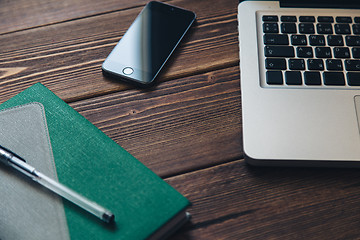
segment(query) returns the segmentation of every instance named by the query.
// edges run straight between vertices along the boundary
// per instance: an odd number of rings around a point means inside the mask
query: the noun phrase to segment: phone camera
[[[174,8],[172,6],[170,10],[173,11],[174,11]]]

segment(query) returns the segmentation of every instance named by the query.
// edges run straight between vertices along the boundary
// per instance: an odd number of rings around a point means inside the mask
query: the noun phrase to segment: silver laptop
[[[334,1],[314,0],[279,1],[244,1],[239,4],[238,9],[240,56],[240,66],[244,151],[247,162],[253,165],[274,166],[323,166],[346,167],[360,166],[360,8],[360,1],[338,0]]]

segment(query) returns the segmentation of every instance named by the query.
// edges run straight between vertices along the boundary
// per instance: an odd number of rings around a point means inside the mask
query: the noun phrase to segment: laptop
[[[360,166],[360,8],[360,1],[337,0],[333,1],[317,0],[281,0],[279,1],[244,1],[239,4],[238,11],[240,58],[240,67],[244,153],[246,161],[252,165],[265,166],[299,166],[354,167]]]

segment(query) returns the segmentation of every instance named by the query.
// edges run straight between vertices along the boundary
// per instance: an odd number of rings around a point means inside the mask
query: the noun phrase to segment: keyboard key
[[[331,24],[329,23],[321,23],[317,24],[317,33],[320,34],[333,34],[333,29]]]
[[[288,35],[274,34],[264,34],[264,44],[267,45],[289,45],[289,42]]]
[[[360,60],[345,60],[345,69],[348,71],[360,71]]]
[[[281,71],[267,71],[266,74],[266,80],[267,84],[272,85],[282,85],[283,83],[283,76]]]
[[[291,70],[305,70],[305,63],[304,59],[289,59],[288,61],[290,71]]]
[[[360,86],[360,72],[348,72],[347,75],[348,85],[353,86]]]
[[[304,76],[305,84],[308,85],[321,85],[321,77],[319,72],[304,72]]]
[[[349,48],[343,47],[336,47],[333,49],[334,53],[334,57],[337,58],[350,58],[350,53]]]
[[[324,64],[322,59],[308,59],[307,61],[308,69],[311,70],[324,70]]]
[[[330,23],[334,22],[334,18],[331,16],[319,16],[318,18],[318,22],[326,22]]]
[[[279,31],[278,24],[276,23],[264,23],[263,26],[263,32],[266,33],[279,33]]]
[[[314,24],[312,23],[300,23],[298,27],[299,27],[299,33],[308,34],[313,34],[315,33]]]
[[[297,22],[297,17],[295,16],[281,16],[281,21],[284,22]]]
[[[360,48],[354,47],[353,49],[352,47],[352,52],[353,58],[360,58]]]
[[[360,24],[353,24],[352,29],[353,27],[353,33],[359,35],[360,33]]]
[[[265,56],[268,57],[293,57],[295,56],[294,49],[292,46],[265,46]]]
[[[315,22],[315,17],[313,16],[300,16],[299,19],[300,22]]]
[[[344,45],[343,38],[342,36],[338,35],[328,35],[327,39],[328,43],[328,45],[333,46],[342,46]]]
[[[274,15],[264,15],[262,18],[263,21],[268,22],[277,22],[278,20],[278,16]]]
[[[346,36],[345,39],[347,46],[360,46],[360,36]]]
[[[297,56],[301,58],[313,58],[313,52],[311,47],[297,47]]]
[[[327,59],[326,62],[326,66],[327,70],[343,70],[343,68],[342,61],[340,60],[331,59]]]
[[[286,63],[285,59],[275,58],[266,58],[265,63],[266,69],[272,69],[281,70],[285,70],[286,68]]]
[[[291,44],[294,45],[307,45],[307,40],[306,35],[292,35],[291,38]]]
[[[338,86],[344,86],[345,84],[345,80],[343,72],[324,72],[323,75],[324,83],[325,85]]]
[[[311,46],[325,46],[325,37],[322,35],[310,35],[309,38],[309,42]]]
[[[297,31],[296,24],[294,23],[281,23],[281,32],[284,33],[297,33]]]
[[[335,33],[338,34],[351,34],[350,25],[348,24],[336,24],[334,25],[335,29]]]
[[[301,72],[299,71],[286,71],[285,74],[285,81],[287,85],[302,85],[302,79]]]
[[[329,47],[316,47],[315,50],[315,56],[318,58],[332,58],[331,48]]]
[[[360,23],[360,17],[355,17],[354,20],[355,23]]]
[[[350,17],[344,17],[338,16],[340,17],[336,17],[336,22],[341,23],[352,23],[352,18]]]

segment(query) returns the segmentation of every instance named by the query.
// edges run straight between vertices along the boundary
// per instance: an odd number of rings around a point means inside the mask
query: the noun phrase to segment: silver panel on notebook
[[[278,28],[281,28],[281,16],[296,16],[298,22],[300,16],[314,16],[316,20],[320,16],[349,16],[353,18],[360,15],[360,10],[349,9],[280,8],[278,1],[244,1],[238,5],[240,60],[240,68],[244,151],[247,162],[254,165],[275,166],[360,166],[360,139],[358,114],[360,113],[360,86],[356,86],[358,79],[354,85],[347,82],[347,72],[345,68],[345,60],[341,60],[344,67],[343,73],[345,81],[344,85],[325,83],[324,72],[328,70],[327,64],[333,59],[337,60],[334,55],[336,46],[328,47],[333,55],[320,61],[324,63],[323,70],[319,71],[321,82],[314,85],[304,80],[300,83],[292,84],[290,79],[285,79],[285,72],[290,71],[289,60],[298,57],[298,47],[311,47],[315,54],[317,46],[307,45],[294,47],[294,56],[285,57],[286,67],[280,71],[283,79],[281,84],[268,81],[266,72],[272,71],[266,62],[265,52],[269,51],[264,43],[264,27],[262,17],[275,15],[279,16]],[[305,72],[309,70],[309,58],[303,57],[306,67],[302,70],[298,70],[300,76],[305,77]],[[294,33],[300,35],[305,35],[308,41],[312,34]],[[316,35],[319,21],[315,20],[314,24]],[[333,34],[323,34],[327,43],[327,35],[336,35],[335,30]],[[330,24],[335,28],[336,21]],[[351,58],[353,54],[350,46]],[[283,34],[280,29],[278,34]]]

